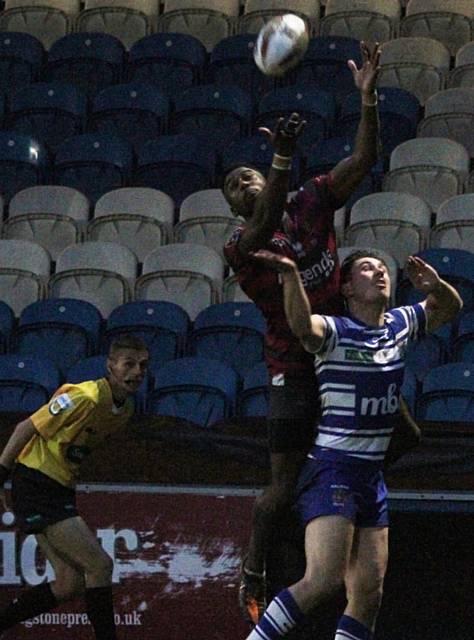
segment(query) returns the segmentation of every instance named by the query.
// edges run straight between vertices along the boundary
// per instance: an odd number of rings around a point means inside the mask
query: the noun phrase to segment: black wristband
[[[3,464],[0,463],[0,488],[5,483],[8,478],[10,474],[10,470],[6,468]]]

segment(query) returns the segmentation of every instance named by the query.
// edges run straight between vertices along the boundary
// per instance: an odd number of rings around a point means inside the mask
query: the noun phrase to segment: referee
[[[145,342],[137,337],[128,335],[115,339],[110,346],[107,362],[107,377],[78,384],[64,384],[55,393],[50,401],[25,420],[18,423],[0,456],[0,498],[7,509],[3,484],[12,473],[12,506],[18,527],[26,534],[34,534],[40,547],[54,569],[55,579],[48,583],[43,583],[24,592],[11,602],[0,614],[0,633],[23,621],[34,617],[78,596],[85,596],[86,609],[97,640],[116,640],[112,592],[113,562],[100,546],[96,537],[77,511],[75,500],[75,486],[82,460],[114,433],[125,427],[133,412],[132,395],[137,391],[145,376],[149,355]]]

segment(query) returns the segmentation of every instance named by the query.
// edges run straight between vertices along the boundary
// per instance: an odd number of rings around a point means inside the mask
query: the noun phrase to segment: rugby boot
[[[261,573],[253,572],[245,567],[246,558],[242,561],[240,573],[239,600],[239,606],[245,620],[254,625],[258,623],[264,612],[266,607],[266,581],[265,572]]]

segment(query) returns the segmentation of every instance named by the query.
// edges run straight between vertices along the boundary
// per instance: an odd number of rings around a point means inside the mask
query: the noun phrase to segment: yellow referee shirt
[[[133,413],[133,401],[129,398],[121,408],[114,405],[110,386],[106,378],[75,384],[64,384],[55,393],[48,404],[44,405],[30,417],[38,433],[27,443],[16,460],[24,465],[38,470],[65,486],[74,487],[78,477],[80,464],[86,456],[112,434],[124,427]]]

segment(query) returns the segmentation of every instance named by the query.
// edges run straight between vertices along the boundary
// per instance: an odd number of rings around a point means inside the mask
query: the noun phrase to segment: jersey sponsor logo
[[[56,415],[63,411],[70,409],[74,407],[74,403],[68,394],[64,392],[64,394],[59,395],[52,400],[49,406],[49,411],[51,415]]]
[[[335,260],[330,250],[328,249],[322,253],[321,259],[310,267],[299,271],[303,286],[311,288],[315,286],[323,280],[329,278],[335,267]]]
[[[344,356],[345,360],[356,362],[363,362],[372,363],[374,360],[374,355],[370,352],[362,351],[358,349],[345,349]]]
[[[361,415],[368,415],[372,416],[392,414],[396,412],[399,406],[398,394],[396,392],[397,386],[395,383],[391,383],[388,388],[386,396],[376,397],[363,397],[361,400]]]

